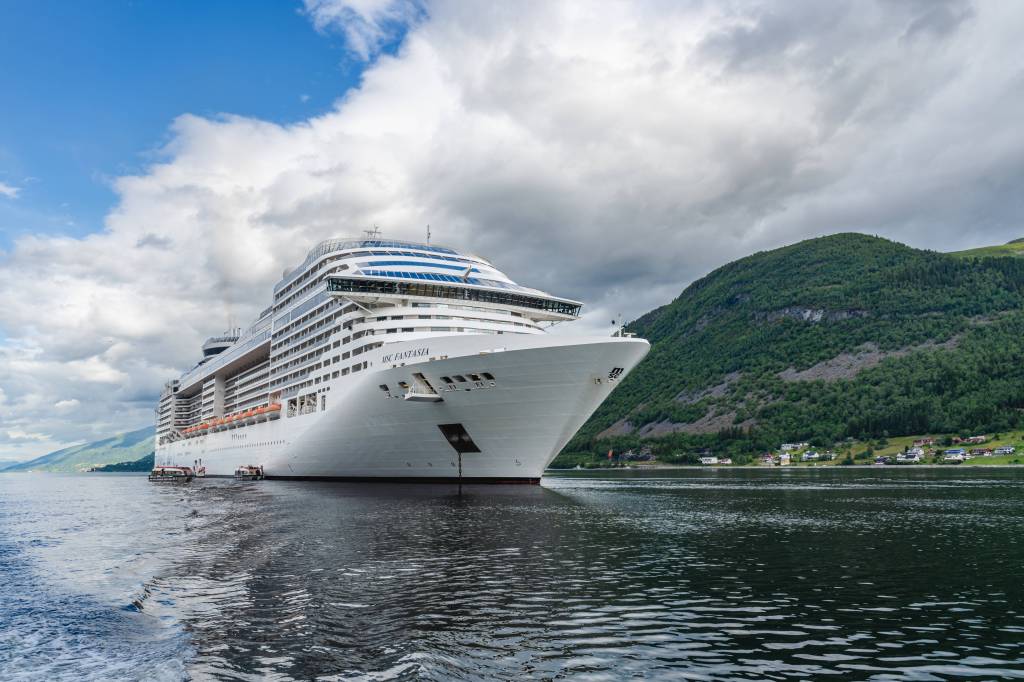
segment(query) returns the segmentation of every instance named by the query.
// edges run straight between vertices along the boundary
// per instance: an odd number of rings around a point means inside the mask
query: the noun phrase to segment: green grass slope
[[[964,258],[1001,257],[1011,256],[1012,257],[1024,257],[1024,239],[1016,239],[1006,244],[983,247],[950,253],[952,256]]]
[[[79,472],[97,466],[137,460],[154,451],[154,427],[150,426],[138,430],[120,434],[102,440],[62,449],[29,461],[6,466],[2,471],[7,472],[22,471]]]
[[[742,459],[753,453],[778,447],[781,441],[808,440],[825,447],[846,438],[865,439],[908,434],[1002,431],[1021,426],[1024,402],[1024,260],[1005,258],[964,258],[910,248],[897,243],[859,234],[840,234],[806,241],[735,261],[694,282],[676,300],[636,320],[629,329],[652,342],[651,353],[621,384],[555,461],[556,466],[600,458],[611,448],[619,450],[647,444],[661,460],[707,448]]]

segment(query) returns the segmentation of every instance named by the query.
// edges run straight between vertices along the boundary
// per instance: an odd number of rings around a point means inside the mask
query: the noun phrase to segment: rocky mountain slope
[[[694,282],[674,301],[645,315],[628,328],[652,342],[652,352],[612,395],[561,454],[560,463],[601,456],[609,450],[647,445],[662,455],[708,448],[740,456],[776,446],[783,440],[810,440],[825,446],[848,437],[862,438],[914,433],[998,430],[1021,426],[1024,399],[1024,260],[922,251],[879,238],[858,234],[839,234],[802,242],[735,261]]]

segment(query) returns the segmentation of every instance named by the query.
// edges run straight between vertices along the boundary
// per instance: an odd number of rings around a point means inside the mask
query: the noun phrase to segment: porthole
[[[491,373],[487,372],[481,372],[482,376],[487,380],[492,381],[494,380],[494,376]]]
[[[470,380],[476,382],[480,381],[480,375],[473,373],[475,374],[469,374],[469,376]]]
[[[460,375],[454,375],[454,379],[459,382],[466,382],[466,378],[464,376]]]

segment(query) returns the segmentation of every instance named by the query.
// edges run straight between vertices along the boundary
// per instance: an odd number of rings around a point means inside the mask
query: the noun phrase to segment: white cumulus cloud
[[[388,237],[419,239],[430,223],[435,241],[481,253],[522,283],[585,301],[586,318],[568,329],[610,330],[611,319],[632,318],[672,299],[692,279],[735,257],[806,237],[856,229],[942,250],[1020,237],[1024,164],[1024,91],[1018,56],[1024,7],[1013,3],[919,2],[659,2],[398,3],[309,1],[305,8],[316,28],[343,31],[352,50],[376,60],[331,112],[289,126],[229,115],[206,118],[184,113],[172,123],[168,146],[145,173],[116,180],[119,200],[100,231],[84,237],[27,236],[0,257],[0,388],[0,455],[30,452],[9,433],[44,433],[56,444],[102,436],[151,422],[153,403],[162,383],[195,362],[203,338],[247,322],[268,304],[273,283],[322,238],[357,234],[376,222]],[[402,45],[392,57],[377,50],[403,32]],[[54,406],[69,399],[80,404],[67,414]]]
[[[399,34],[422,17],[425,11],[423,5],[415,0],[304,0],[305,8],[315,27],[321,31],[335,30],[343,34],[350,50],[364,60],[376,55],[385,44],[397,38]]]

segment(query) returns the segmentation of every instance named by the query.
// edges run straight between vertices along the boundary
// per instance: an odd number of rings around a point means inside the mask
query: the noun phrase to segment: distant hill
[[[1007,256],[1020,257],[1024,257],[1024,238],[1019,238],[1002,245],[984,247],[949,253],[953,256],[967,258],[990,257],[1002,257]]]
[[[137,460],[106,465],[94,468],[93,472],[106,473],[129,472],[147,472],[152,471],[155,461],[155,453],[152,452],[142,458]]]
[[[121,462],[135,461],[154,451],[154,426],[150,426],[137,430],[116,435],[110,438],[62,449],[25,462],[9,465],[0,470],[4,472],[21,471],[74,472],[84,471],[92,467]]]
[[[859,234],[838,234],[759,253],[723,266],[689,286],[676,300],[641,317],[627,328],[652,342],[652,351],[588,421],[555,462],[556,466],[603,457],[608,451],[647,446],[661,459],[706,448],[740,457],[793,440],[828,446],[846,438],[868,438],[925,433],[1004,431],[1024,423],[1024,267],[1024,259],[957,256],[913,249],[894,242]]]

